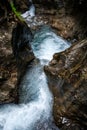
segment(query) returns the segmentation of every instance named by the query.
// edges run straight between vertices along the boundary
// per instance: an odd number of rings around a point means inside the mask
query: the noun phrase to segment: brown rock
[[[0,67],[0,104],[3,103],[16,102],[17,100],[17,85],[16,87],[17,79],[17,73],[16,62],[12,54],[10,55],[6,56],[8,57],[3,56],[1,57],[2,59]]]
[[[16,59],[18,70],[18,78],[19,78],[24,75],[22,74],[25,72],[26,68],[30,61],[31,62],[35,57],[31,47],[30,42],[31,42],[33,37],[32,33],[30,29],[27,25],[19,23],[18,23],[16,27],[16,28],[13,29],[12,38],[12,42],[11,42],[12,44],[13,52]]]
[[[19,35],[18,35],[18,31],[17,29],[16,32],[14,32],[15,35],[13,48],[15,57],[13,56],[11,46],[11,37],[13,25],[13,23],[8,23],[11,24],[8,26],[10,26],[9,28],[5,27],[0,28],[0,104],[4,103],[8,103],[15,102],[17,103],[18,99],[18,87],[17,85],[18,77],[23,76],[22,73],[23,72],[24,72],[28,63],[34,59],[34,55],[31,49],[31,46],[29,45],[28,44],[32,36],[31,32],[28,27],[28,29],[27,33],[25,28],[25,32],[27,34],[21,37],[22,33],[19,33]],[[19,49],[17,45],[17,44],[20,40],[21,42]],[[22,27],[19,29],[23,29]],[[16,37],[17,39],[15,39]],[[14,47],[15,45],[15,49]]]
[[[30,3],[29,0],[15,0],[14,2],[17,9],[23,12],[26,12],[24,11],[29,10]]]
[[[55,119],[58,126],[62,127],[63,130],[67,130],[66,129],[70,130],[74,129],[75,130],[80,130],[80,128],[87,128],[87,39],[85,39],[80,42],[76,43],[70,47],[70,48],[63,52],[55,54],[52,61],[50,62],[49,66],[45,66],[45,71],[48,77],[48,79],[49,85],[53,93],[54,97],[54,111],[53,109]],[[63,126],[64,124],[64,128]],[[75,127],[72,127],[73,126]]]
[[[11,44],[11,35],[14,24],[14,22],[11,22],[3,26],[1,26],[0,31],[0,104],[4,103],[17,102],[17,85],[16,87],[17,79],[17,72],[16,61],[12,53]]]

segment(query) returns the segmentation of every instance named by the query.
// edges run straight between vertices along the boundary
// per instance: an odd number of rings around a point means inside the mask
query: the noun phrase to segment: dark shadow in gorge
[[[65,0],[64,3],[65,3],[65,7],[67,15],[70,15],[74,17],[79,25],[79,29],[78,27],[77,30],[75,34],[76,38],[79,34],[80,39],[83,39],[87,37],[87,1],[85,0]]]

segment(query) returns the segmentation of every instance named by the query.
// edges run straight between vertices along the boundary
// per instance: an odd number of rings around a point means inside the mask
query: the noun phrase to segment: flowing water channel
[[[48,64],[50,60],[51,60],[54,53],[63,51],[64,50],[70,46],[70,44],[66,41],[62,39],[62,38],[58,36],[52,31],[50,27],[46,26],[43,26],[42,28],[35,32],[34,38],[31,44],[33,51],[37,59],[31,63],[30,63],[28,67],[25,75],[23,78],[19,87],[19,95],[20,93],[19,100],[19,105],[13,104],[0,105],[0,130],[55,130],[49,125],[50,123],[53,119],[52,114],[53,98],[52,94],[49,89],[48,86],[45,74],[43,69],[44,65]]]

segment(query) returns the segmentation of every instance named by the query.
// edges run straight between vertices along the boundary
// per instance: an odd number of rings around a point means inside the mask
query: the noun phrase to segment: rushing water
[[[70,46],[68,42],[65,41],[56,35],[50,28],[51,27],[44,26],[35,33],[33,42],[31,44],[33,51],[38,60],[31,63],[27,69],[27,71],[19,87],[20,90],[19,95],[20,93],[19,100],[19,105],[11,104],[5,105],[1,105],[0,108],[0,130],[53,130],[51,126],[50,127],[48,122],[51,122],[52,120],[52,114],[53,98],[51,93],[48,87],[45,74],[43,70],[43,66],[46,64],[48,64],[49,60],[51,60],[53,55],[55,52],[59,52],[64,50]]]
[[[29,17],[30,19],[35,16],[35,6],[33,4],[32,0],[28,1],[31,3],[31,7],[30,5],[28,12],[27,10],[24,14],[20,15],[24,18],[25,18]]]

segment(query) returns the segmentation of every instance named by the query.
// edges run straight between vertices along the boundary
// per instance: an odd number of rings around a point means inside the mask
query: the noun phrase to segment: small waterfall
[[[58,36],[52,31],[50,27],[46,26],[43,26],[42,28],[35,32],[34,38],[31,44],[33,51],[38,60],[31,63],[27,69],[27,71],[19,87],[20,91],[19,94],[19,105],[11,104],[5,105],[1,105],[0,108],[0,130],[50,130],[58,130],[58,129],[55,125],[55,128],[51,128],[53,127],[51,124],[53,119],[52,116],[53,97],[48,87],[45,74],[43,70],[43,66],[49,62],[51,60],[54,53],[62,51],[69,47],[71,45],[66,41],[62,39],[62,38]]]
[[[35,32],[37,33],[34,35],[34,39],[32,44],[31,42],[31,45],[33,49],[33,51],[35,55],[39,60],[40,58],[40,62],[44,64],[43,65],[46,65],[46,63],[47,62],[43,63],[43,61],[49,61],[47,63],[52,59],[54,53],[60,52],[63,51],[70,46],[70,42],[69,44],[66,40],[64,40],[59,36],[56,35],[53,31],[50,26],[44,25],[42,28]]]
[[[29,10],[25,12],[25,13],[21,15],[24,19],[25,18],[29,17],[30,19],[34,17],[35,15],[35,6],[33,4],[32,0],[29,0],[30,5]]]

